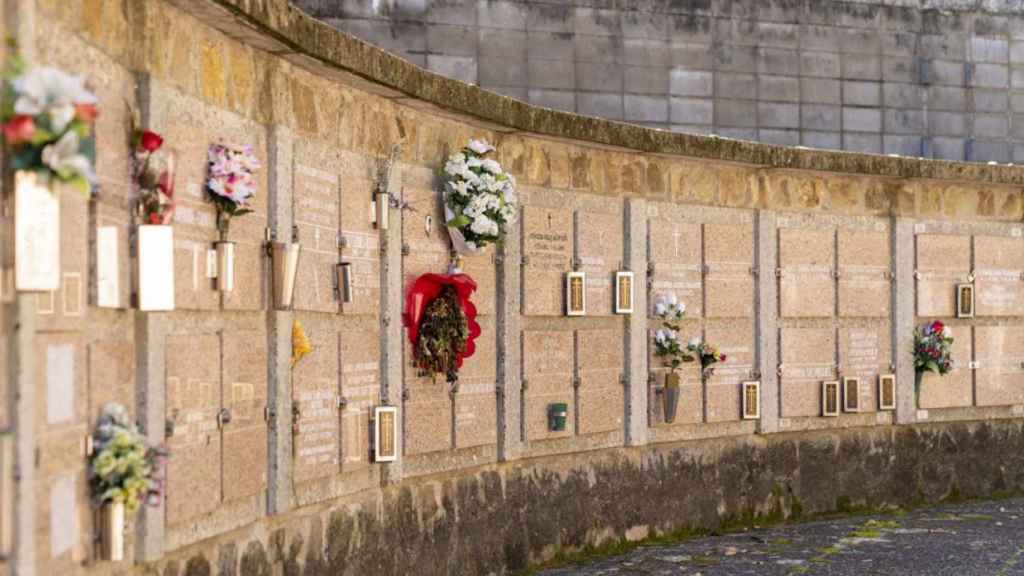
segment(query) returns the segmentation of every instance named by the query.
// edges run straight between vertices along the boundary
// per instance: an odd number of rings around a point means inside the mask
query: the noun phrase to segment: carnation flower
[[[486,159],[482,161],[481,166],[484,170],[493,174],[497,174],[501,173],[501,165],[496,161],[492,159]]]

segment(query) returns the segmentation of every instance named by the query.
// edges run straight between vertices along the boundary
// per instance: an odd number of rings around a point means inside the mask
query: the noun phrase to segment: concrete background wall
[[[712,134],[772,143],[944,159],[1024,163],[1024,5],[1018,0],[984,1],[938,0],[669,0],[297,0],[294,4],[334,26],[394,52],[427,69],[541,106],[677,131]]]
[[[1024,467],[1018,457],[1024,404],[1024,168],[796,149],[659,131],[540,109],[423,71],[305,15],[282,0],[16,0],[0,13],[29,61],[83,74],[102,102],[97,132],[99,191],[88,199],[62,188],[62,285],[53,292],[13,294],[4,283],[0,337],[0,567],[21,574],[123,573],[128,567],[97,560],[97,518],[89,499],[84,442],[106,401],[126,403],[148,437],[171,448],[166,500],[130,520],[130,556],[136,573],[184,574],[330,574],[478,573],[525,566],[564,548],[752,518],[828,511],[844,500],[872,506],[1021,489]],[[438,167],[471,137],[494,142],[500,162],[518,179],[523,208],[505,243],[463,263],[480,287],[474,298],[483,332],[455,390],[416,373],[400,317],[406,287],[420,273],[445,271],[450,248],[438,199]],[[146,314],[135,309],[130,129],[133,110],[177,153],[179,204],[174,223],[175,311]],[[217,235],[213,208],[203,193],[209,144],[221,141],[250,144],[262,162],[254,211],[230,228],[237,249],[235,291],[218,293],[206,273],[206,255]],[[687,365],[677,421],[662,417],[663,369],[650,354],[651,301],[673,291],[689,306],[683,337],[704,336],[731,356],[705,385]],[[937,317],[951,325],[957,340],[953,373],[925,379],[917,406],[910,345],[914,326]],[[264,241],[296,237],[303,247],[294,310],[273,310]],[[399,461],[379,464],[369,458],[372,407],[396,405],[401,424]],[[99,227],[116,229],[117,306],[96,305]],[[386,231],[373,227],[369,211],[380,164],[397,144],[401,153],[385,186],[398,202]],[[832,418],[820,415],[821,381],[853,377],[860,404]],[[588,273],[586,317],[563,314],[564,275],[575,268]],[[612,274],[624,268],[636,273],[636,312],[612,314]],[[354,265],[355,300],[342,304],[334,292],[333,270],[340,261]],[[956,319],[952,299],[956,283],[975,284],[977,317]],[[741,420],[740,387],[744,380],[760,381],[761,418]],[[295,366],[290,363],[292,321],[300,321],[315,350]],[[881,409],[876,396],[878,377],[897,375],[896,410]],[[547,405],[567,403],[570,423],[562,433],[547,429]],[[689,490],[669,490],[651,506],[650,490],[673,483],[718,496],[693,500]],[[528,520],[524,532],[483,529],[515,513]],[[218,426],[219,411],[230,410],[231,422]]]

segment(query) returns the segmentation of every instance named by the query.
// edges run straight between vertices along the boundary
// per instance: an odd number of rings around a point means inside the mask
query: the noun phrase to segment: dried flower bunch
[[[131,424],[124,406],[116,403],[109,403],[104,407],[94,439],[95,450],[89,465],[90,479],[94,494],[99,504],[106,502],[122,502],[127,513],[132,513],[144,502],[150,505],[158,505],[164,492],[163,473],[168,452],[164,448],[148,446],[144,437]]]
[[[708,343],[699,338],[692,338],[688,344],[686,349],[692,354],[699,359],[702,371],[702,378],[710,377],[714,371],[716,363],[725,362],[728,357],[724,354],[720,353],[718,347]]]
[[[134,159],[134,174],[136,183],[139,189],[139,209],[142,214],[144,223],[167,225],[171,224],[175,208],[174,185],[174,155],[163,150],[164,139],[155,132],[147,130],[136,130],[133,137]]]
[[[9,59],[0,119],[11,168],[15,170],[29,170],[39,172],[71,185],[88,194],[96,180],[93,168],[95,145],[91,137],[93,123],[98,115],[97,97],[85,88],[84,79],[51,67],[38,67],[25,71],[23,62],[16,56]]]
[[[218,228],[221,233],[222,239],[226,239],[231,219],[250,213],[249,202],[254,197],[257,186],[254,174],[262,167],[251,146],[234,147],[218,143],[210,146],[208,153],[209,170],[206,186],[210,198],[218,209]]]
[[[441,288],[441,293],[426,306],[419,327],[419,333],[416,345],[416,363],[419,368],[431,374],[432,380],[438,372],[445,374],[448,383],[455,383],[458,379],[458,357],[466,351],[466,345],[469,334],[468,321],[455,288],[448,284]]]
[[[498,161],[485,157],[495,149],[485,141],[471,140],[463,150],[450,156],[444,167],[444,204],[447,224],[456,248],[461,252],[470,254],[477,253],[489,244],[499,241],[504,235],[505,227],[515,221],[517,206],[515,178],[504,172]]]

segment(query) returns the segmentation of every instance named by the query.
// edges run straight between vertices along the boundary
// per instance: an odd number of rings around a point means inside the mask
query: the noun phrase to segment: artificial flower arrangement
[[[219,143],[211,145],[208,152],[209,167],[206,188],[210,198],[217,208],[217,224],[222,240],[226,240],[231,220],[252,212],[249,203],[255,194],[257,186],[254,174],[262,167],[251,146],[234,147]]]
[[[951,351],[954,340],[950,329],[941,322],[936,320],[915,330],[914,339],[915,385],[915,397],[919,399],[921,381],[925,372],[933,372],[943,376],[952,370],[952,362]]]
[[[681,328],[679,324],[685,313],[685,304],[678,301],[677,296],[673,293],[659,297],[654,308],[655,316],[662,320],[662,327],[655,332],[655,356],[662,358],[665,366],[669,367],[672,375],[685,362],[692,362],[694,358],[687,349],[681,345],[678,334]]]
[[[153,506],[159,505],[164,492],[163,474],[168,452],[162,447],[150,446],[130,421],[126,410],[121,404],[110,403],[104,406],[94,438],[94,448],[89,467],[89,474],[93,492],[98,504],[113,503],[123,504],[127,513],[132,514],[143,503]]]
[[[454,387],[458,380],[458,372],[464,361],[475,353],[475,339],[482,332],[476,320],[476,309],[470,298],[476,287],[475,281],[464,273],[450,274],[425,274],[416,279],[407,294],[404,321],[407,328],[416,366],[434,381],[437,374],[444,374],[448,383]]]
[[[171,224],[175,209],[174,184],[174,155],[162,149],[164,139],[158,134],[149,130],[135,130],[133,137],[134,159],[134,177],[139,190],[139,210],[143,218],[143,223],[153,225],[167,225]]]
[[[654,307],[654,315],[662,321],[662,328],[656,330],[654,336],[655,356],[659,357],[670,370],[665,376],[664,386],[662,390],[663,415],[665,422],[670,423],[674,422],[677,410],[680,391],[679,383],[680,379],[676,371],[684,362],[692,362],[694,358],[687,348],[683,347],[679,339],[680,323],[685,313],[686,305],[679,301],[674,293],[659,296]]]
[[[701,365],[701,373],[702,379],[708,378],[713,374],[716,363],[725,362],[728,357],[724,354],[720,353],[719,348],[704,341],[698,337],[694,337],[687,345],[686,350],[698,359]]]
[[[499,162],[486,156],[495,150],[489,143],[471,139],[466,147],[449,157],[443,169],[444,187],[443,201],[446,223],[455,249],[464,254],[479,254],[487,245],[500,241],[508,225],[514,223],[517,211],[516,183],[514,177],[504,172]]]
[[[36,172],[73,186],[87,196],[96,180],[93,168],[95,145],[91,137],[93,124],[98,115],[97,97],[85,88],[84,79],[50,67],[37,67],[26,71],[20,58],[11,56],[6,75],[7,79],[0,117],[4,139],[8,152],[9,164],[12,169]]]

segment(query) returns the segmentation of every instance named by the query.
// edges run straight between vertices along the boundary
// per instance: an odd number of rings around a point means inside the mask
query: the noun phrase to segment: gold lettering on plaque
[[[879,410],[894,410],[896,405],[895,394],[895,375],[890,374],[879,376]]]
[[[843,395],[844,403],[843,410],[846,412],[859,412],[859,386],[860,382],[859,378],[843,378]]]
[[[970,318],[974,317],[974,304],[975,300],[974,295],[974,288],[973,284],[957,284],[956,290],[957,318]]]
[[[743,409],[742,413],[743,419],[759,419],[760,415],[759,396],[759,382],[755,381],[743,382]]]
[[[838,416],[839,412],[839,381],[827,381],[822,383],[822,416]]]

